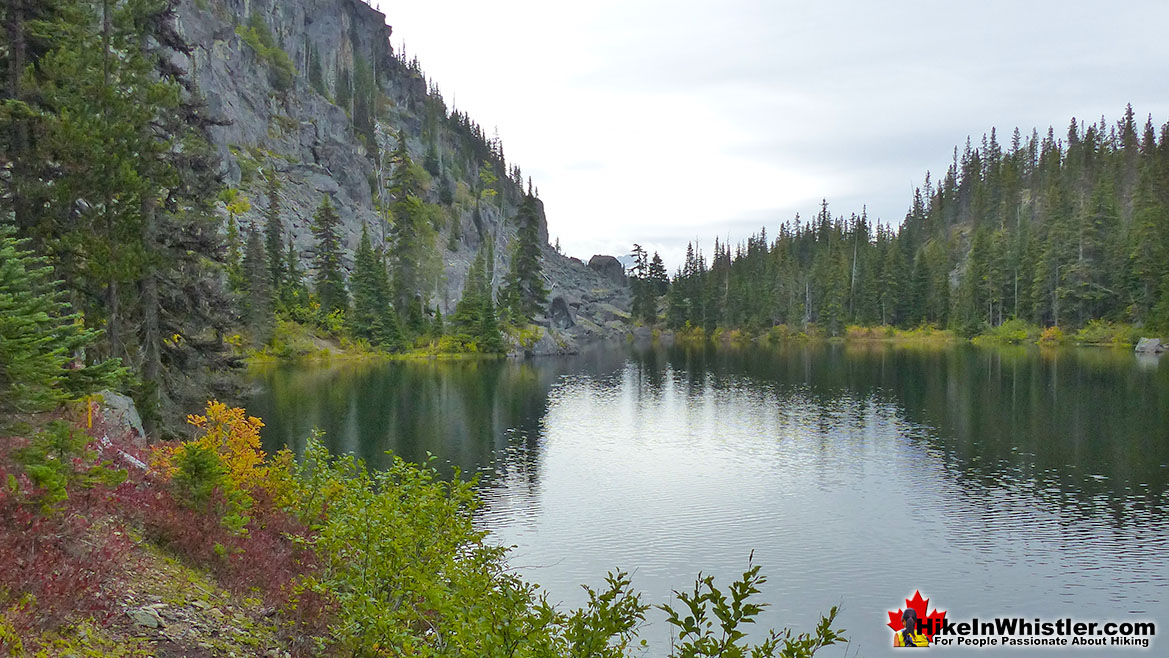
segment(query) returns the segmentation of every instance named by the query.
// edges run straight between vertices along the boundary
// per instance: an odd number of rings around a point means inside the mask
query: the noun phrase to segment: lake
[[[651,603],[666,602],[672,590],[690,587],[699,570],[725,583],[745,569],[750,552],[769,578],[761,598],[770,603],[759,625],[811,630],[820,613],[841,604],[839,623],[852,641],[847,655],[888,655],[893,640],[886,611],[896,611],[918,590],[953,619],[1009,617],[1169,622],[1169,359],[1139,358],[1127,350],[947,347],[849,343],[760,348],[638,349],[621,344],[571,357],[524,361],[425,361],[319,366],[284,366],[256,372],[261,389],[248,409],[265,420],[265,447],[300,447],[315,426],[333,450],[354,452],[376,467],[388,449],[414,462],[435,454],[440,470],[478,474],[485,504],[478,519],[502,544],[515,545],[510,564],[569,607],[585,602],[580,583],[600,585],[607,570],[623,567]],[[655,657],[669,651],[669,629],[655,614],[643,632]],[[1047,655],[1134,655],[1140,650],[1061,649]],[[1169,638],[1152,643],[1162,653]]]

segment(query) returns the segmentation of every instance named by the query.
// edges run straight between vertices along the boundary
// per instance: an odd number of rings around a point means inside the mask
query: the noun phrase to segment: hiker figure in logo
[[[902,619],[904,626],[903,630],[895,632],[894,641],[894,647],[929,647],[929,640],[925,635],[919,632],[919,624],[916,611],[911,608],[907,608],[902,614]]]

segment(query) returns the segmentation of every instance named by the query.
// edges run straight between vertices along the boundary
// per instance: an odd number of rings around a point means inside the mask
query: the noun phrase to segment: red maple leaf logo
[[[936,631],[940,628],[945,619],[946,611],[939,611],[935,609],[927,615],[927,609],[930,599],[925,599],[921,596],[920,591],[915,591],[914,598],[905,600],[907,608],[911,608],[916,612],[918,620],[922,621],[921,630],[928,640],[932,642]],[[887,625],[894,631],[898,632],[904,629],[904,623],[902,619],[904,608],[899,608],[896,612],[892,611],[888,612],[889,621]]]

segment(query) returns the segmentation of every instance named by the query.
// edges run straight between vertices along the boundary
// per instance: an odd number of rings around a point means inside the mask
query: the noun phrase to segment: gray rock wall
[[[387,235],[386,222],[375,206],[375,194],[392,169],[385,161],[403,130],[413,159],[421,165],[429,143],[436,143],[443,165],[442,175],[431,181],[426,201],[440,203],[443,187],[463,186],[439,229],[435,247],[443,266],[431,294],[445,313],[452,311],[462,292],[467,269],[484,240],[494,241],[496,285],[500,285],[510,260],[509,245],[517,230],[511,221],[523,196],[520,187],[505,179],[501,195],[482,205],[478,223],[467,193],[479,178],[480,159],[445,111],[436,116],[423,76],[398,61],[391,50],[385,16],[358,0],[180,0],[178,26],[194,49],[190,57],[179,57],[212,116],[228,123],[210,129],[226,185],[238,188],[251,201],[251,209],[239,216],[241,226],[263,227],[263,214],[268,205],[265,180],[274,174],[281,183],[280,200],[285,232],[290,235],[307,271],[311,264],[313,239],[309,226],[322,197],[330,197],[342,221],[346,263],[349,267],[364,224],[377,244]],[[588,315],[595,302],[628,307],[627,288],[546,247],[545,269],[554,296],[561,296],[573,312]],[[373,68],[378,84],[375,138],[382,157],[374,157],[358,137],[347,110],[334,104],[341,71],[355,72],[359,60]],[[254,12],[262,18],[298,70],[291,89],[278,91],[269,80],[269,64],[235,32]],[[317,92],[308,80],[312,53],[319,57],[326,95]],[[540,239],[548,240],[547,223],[541,203]]]

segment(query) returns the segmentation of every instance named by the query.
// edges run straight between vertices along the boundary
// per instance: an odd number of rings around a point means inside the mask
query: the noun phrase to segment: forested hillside
[[[574,339],[607,331],[589,308],[622,299],[624,289],[550,247],[543,205],[517,165],[506,161],[501,141],[446,103],[416,61],[390,47],[385,15],[356,0],[131,0],[17,0],[4,4],[0,65],[4,80],[0,113],[0,222],[11,226],[19,247],[45,258],[79,323],[101,335],[71,356],[78,366],[112,359],[128,367],[128,386],[150,418],[173,401],[181,413],[210,394],[229,395],[232,378],[221,376],[250,352],[293,357],[326,342],[356,345],[359,349],[499,352],[529,348],[544,335],[547,350],[570,349]],[[555,326],[543,317],[550,300],[564,310]],[[506,345],[500,328],[528,341]]]
[[[898,228],[876,224],[865,215],[833,216],[826,201],[810,221],[799,218],[781,224],[774,238],[764,230],[734,247],[716,241],[709,261],[693,244],[673,280],[665,304],[665,322],[676,329],[684,326],[764,329],[779,324],[802,328],[812,323],[835,336],[848,324],[911,326],[930,324],[969,335],[1014,319],[1042,326],[1081,328],[1093,320],[1127,323],[1165,332],[1169,323],[1169,123],[1157,129],[1151,117],[1141,124],[1130,105],[1119,122],[1082,123],[1073,118],[1064,135],[1015,132],[1004,145],[996,130],[954,152],[953,163],[938,181],[928,174]]]

